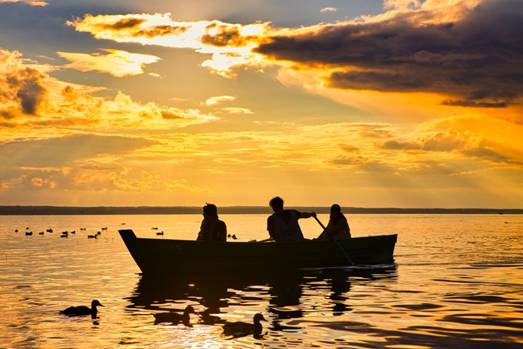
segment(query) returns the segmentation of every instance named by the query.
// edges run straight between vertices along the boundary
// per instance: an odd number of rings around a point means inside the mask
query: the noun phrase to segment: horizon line
[[[0,205],[0,215],[76,215],[131,214],[197,214],[201,213],[202,206],[66,206],[44,205]],[[349,207],[342,207],[345,213],[378,214],[523,214],[523,208],[452,208],[424,207],[420,208],[408,207]],[[243,205],[233,205],[229,206],[220,206],[218,211],[222,214],[267,214],[273,211],[267,206]],[[331,206],[323,206],[302,205],[288,207],[303,210],[315,211],[318,213],[329,213]]]

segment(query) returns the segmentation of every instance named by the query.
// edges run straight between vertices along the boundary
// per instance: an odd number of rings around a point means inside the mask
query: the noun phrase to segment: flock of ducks
[[[252,335],[254,338],[259,339],[263,337],[263,327],[260,321],[267,321],[261,313],[256,313],[253,317],[253,323],[239,322],[226,322],[223,326],[223,335],[227,337],[236,338]],[[172,325],[183,324],[188,327],[192,327],[191,323],[190,314],[196,314],[192,306],[188,305],[185,309],[182,314],[173,311],[161,313],[157,313],[153,315],[155,319],[154,324],[167,324]],[[98,308],[96,307],[103,306],[98,300],[94,299],[91,303],[91,307],[82,305],[80,306],[72,306],[60,311],[60,314],[71,317],[82,316],[90,316],[94,319],[97,318]]]
[[[76,234],[76,230],[65,230],[60,233],[59,237],[62,238],[67,238],[71,235],[75,235]],[[94,234],[89,234],[86,236],[90,239],[94,238],[95,239],[102,234],[102,231],[104,231],[108,230],[108,227],[103,227]],[[45,233],[52,233],[55,231],[51,228],[48,228],[43,231],[38,232],[38,235],[45,235]],[[33,235],[33,231],[28,227],[26,227],[25,230],[25,236],[31,236]],[[82,231],[86,231],[88,229],[84,227],[82,227],[78,230]],[[16,234],[20,230],[16,229],[15,229]]]

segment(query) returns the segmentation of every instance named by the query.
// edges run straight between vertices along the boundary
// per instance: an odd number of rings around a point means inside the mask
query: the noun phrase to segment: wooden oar
[[[333,240],[336,245],[339,249],[347,261],[350,265],[354,265],[354,263],[347,252],[341,245],[338,240],[336,240],[333,236]],[[325,231],[326,229],[326,228],[320,220],[315,216],[312,217],[319,223],[319,224]]]

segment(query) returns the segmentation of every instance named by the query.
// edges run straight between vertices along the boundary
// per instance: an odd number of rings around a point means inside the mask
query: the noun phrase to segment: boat
[[[309,240],[294,242],[226,242],[196,241],[167,239],[141,238],[137,237],[132,229],[124,229],[119,232],[128,250],[143,274],[154,274],[215,273],[251,273],[272,272],[276,270],[291,270],[313,268],[341,267],[354,264],[359,265],[380,265],[394,263],[393,254],[397,238],[397,234],[362,237],[357,237],[345,240],[331,241]]]

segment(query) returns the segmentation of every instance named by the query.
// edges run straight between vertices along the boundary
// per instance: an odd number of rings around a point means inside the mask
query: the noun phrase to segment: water
[[[395,254],[396,265],[373,270],[354,269],[317,271],[260,280],[237,280],[233,277],[185,282],[179,279],[161,280],[144,280],[116,232],[121,227],[133,228],[138,236],[155,236],[154,226],[165,232],[164,238],[195,239],[199,227],[200,215],[146,215],[142,216],[0,216],[0,347],[19,348],[142,348],[146,347],[163,348],[315,347],[386,348],[523,348],[523,215],[353,215],[349,217],[354,236],[375,235],[393,232],[399,233]],[[264,215],[223,215],[229,230],[243,240],[266,238]],[[222,335],[223,323],[233,321],[250,321],[256,312],[262,312],[267,320],[262,340],[247,336],[233,339]],[[106,306],[100,309],[99,319],[63,317],[59,311],[70,305],[88,304],[95,297]],[[183,309],[191,304],[197,313],[191,317],[192,326],[165,324],[155,324],[154,314]],[[302,226],[306,236],[313,237],[321,232],[314,220],[304,220]],[[66,239],[58,237],[62,230],[76,230],[76,234]],[[107,226],[97,240],[86,237]],[[55,232],[37,235],[50,226]],[[33,231],[33,236],[25,237],[25,227]]]

